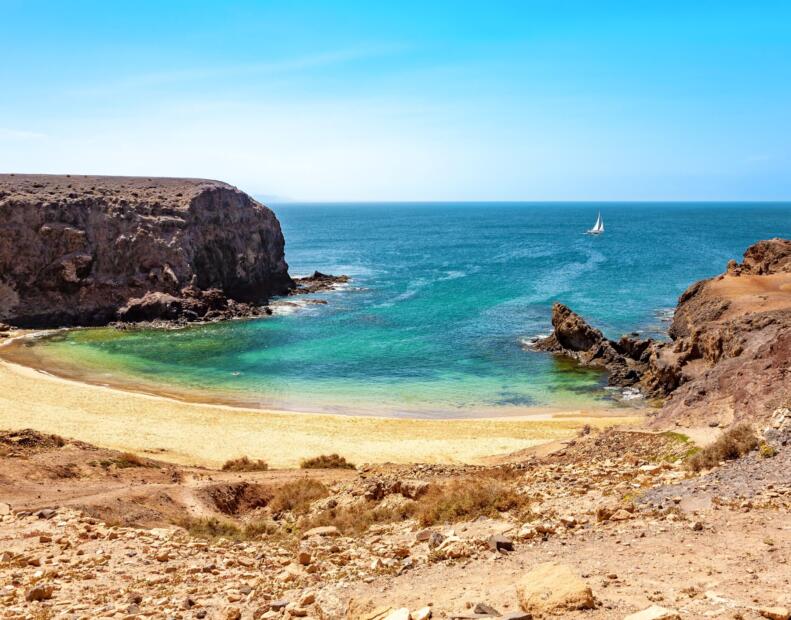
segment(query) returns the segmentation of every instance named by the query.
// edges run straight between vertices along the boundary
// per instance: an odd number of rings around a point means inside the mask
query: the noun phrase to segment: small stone
[[[678,612],[674,610],[661,607],[657,605],[653,605],[643,610],[629,615],[624,618],[624,620],[681,620]]]
[[[432,611],[430,607],[426,606],[411,613],[411,620],[427,620],[432,617]]]
[[[388,615],[383,618],[383,620],[410,620],[410,613],[408,608],[400,608],[390,612]]]
[[[514,550],[513,540],[503,535],[492,535],[488,540],[488,544],[491,550],[498,551],[509,552]]]
[[[761,616],[770,620],[789,620],[791,617],[791,612],[788,608],[784,607],[767,607],[759,609],[759,612]]]
[[[501,615],[496,609],[489,605],[485,603],[479,602],[474,606],[473,611],[476,615],[477,614],[492,616],[499,616]]]
[[[226,609],[224,615],[224,620],[241,620],[241,610],[237,607],[233,606]]]
[[[609,517],[609,520],[614,521],[623,521],[628,520],[632,518],[632,514],[627,511],[623,509],[620,509]]]
[[[49,585],[37,585],[27,590],[25,594],[25,600],[29,602],[48,600],[52,598],[53,592],[53,587]]]
[[[434,531],[430,533],[428,540],[428,546],[433,549],[438,547],[445,541],[445,536],[439,532]]]
[[[306,566],[311,564],[312,559],[311,555],[308,551],[304,550],[300,550],[298,554],[298,560],[301,565]]]
[[[284,609],[288,606],[288,601],[282,599],[280,600],[275,600],[270,603],[270,609],[275,611],[279,611]]]

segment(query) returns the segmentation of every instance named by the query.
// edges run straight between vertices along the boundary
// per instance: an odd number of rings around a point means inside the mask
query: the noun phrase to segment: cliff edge
[[[186,311],[196,318],[212,312],[223,312],[238,302],[253,307],[266,303],[270,296],[288,292],[293,286],[284,257],[284,238],[275,213],[231,185],[214,180],[165,178],[0,174],[0,321],[22,327],[45,327],[105,324],[119,318],[119,312],[126,307],[129,320],[146,319],[146,308],[175,315]]]
[[[626,336],[617,341],[610,340],[563,304],[554,304],[552,319],[554,334],[534,344],[536,349],[570,356],[585,365],[607,369],[611,385],[636,386],[647,396],[667,399],[655,420],[661,425],[666,423],[728,425],[736,421],[768,419],[774,409],[791,404],[791,240],[771,239],[757,243],[746,250],[742,264],[730,261],[724,274],[693,284],[680,296],[669,333],[672,342],[640,340]]]

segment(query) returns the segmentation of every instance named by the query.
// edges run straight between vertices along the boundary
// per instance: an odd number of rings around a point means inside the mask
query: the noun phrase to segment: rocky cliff
[[[666,398],[657,422],[729,424],[737,420],[766,418],[777,407],[787,406],[791,401],[791,240],[771,239],[754,244],[745,253],[743,263],[730,262],[726,273],[694,284],[680,296],[669,333],[672,342],[664,343],[624,337],[617,341],[609,340],[561,303],[554,306],[552,320],[554,331],[551,336],[536,343],[535,348],[569,356],[586,365],[601,367],[609,371],[611,385],[637,385],[646,396]]]
[[[19,326],[38,327],[105,324],[117,318],[119,310],[147,299],[148,304],[166,304],[174,314],[189,306],[191,313],[221,312],[242,303],[254,307],[266,302],[271,295],[286,293],[293,287],[284,258],[284,240],[279,223],[273,212],[236,188],[221,182],[208,180],[123,177],[27,175],[0,175],[0,321]]]

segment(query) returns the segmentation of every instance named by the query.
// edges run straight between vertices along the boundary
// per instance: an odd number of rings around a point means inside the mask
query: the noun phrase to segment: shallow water
[[[279,304],[275,317],[170,331],[74,330],[35,345],[37,354],[74,363],[99,381],[122,377],[199,390],[209,395],[273,407],[303,410],[437,417],[519,414],[532,407],[585,407],[612,404],[601,373],[579,369],[548,355],[524,350],[525,339],[550,332],[551,303],[562,300],[614,338],[625,331],[663,337],[678,295],[695,280],[722,272],[729,258],[737,258],[756,240],[791,233],[790,205],[707,204],[577,204],[496,204],[278,205],[274,208],[283,226],[291,274],[300,275],[316,270],[351,275],[351,285],[334,292],[288,300],[299,305]],[[583,235],[601,208],[606,234],[596,237]],[[309,299],[326,300],[326,305],[308,304]]]

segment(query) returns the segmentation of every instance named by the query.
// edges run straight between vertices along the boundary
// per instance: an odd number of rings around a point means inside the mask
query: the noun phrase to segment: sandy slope
[[[183,402],[161,397],[90,385],[53,377],[16,364],[0,361],[0,428],[29,428],[60,434],[106,447],[156,455],[163,460],[185,464],[221,465],[227,459],[243,455],[267,460],[274,467],[296,466],[302,457],[338,452],[355,462],[476,462],[490,455],[517,451],[540,443],[570,436],[584,423],[600,426],[636,421],[636,418],[612,418],[590,417],[582,410],[578,416],[552,419],[409,420],[291,413]]]

